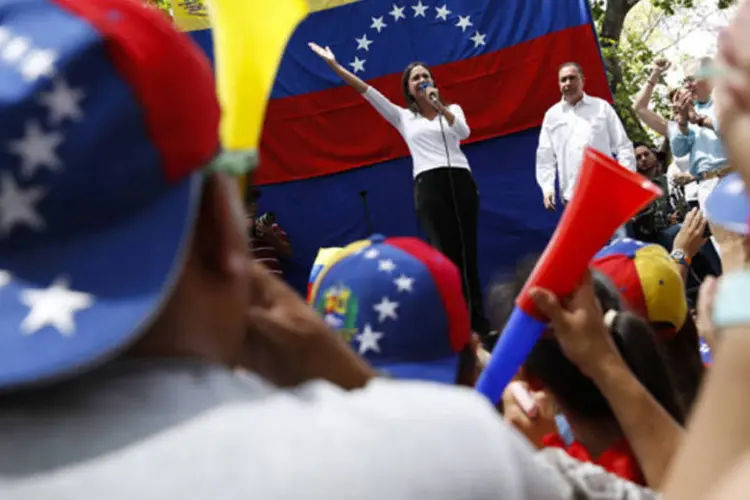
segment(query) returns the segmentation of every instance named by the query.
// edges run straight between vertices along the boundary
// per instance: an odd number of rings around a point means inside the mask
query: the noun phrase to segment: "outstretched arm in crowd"
[[[668,467],[682,439],[683,429],[634,376],[618,351],[604,322],[602,310],[596,298],[591,274],[587,273],[581,285],[568,303],[564,305],[549,291],[537,289],[532,291],[532,298],[543,313],[550,318],[557,339],[565,355],[587,376],[592,379],[608,402],[651,488],[657,489],[661,486]]]
[[[668,62],[663,60],[656,61],[650,77],[647,82],[636,97],[633,104],[633,110],[641,121],[653,130],[664,137],[668,137],[667,120],[657,113],[649,108],[654,88],[658,83],[663,74],[668,70],[670,66]]]

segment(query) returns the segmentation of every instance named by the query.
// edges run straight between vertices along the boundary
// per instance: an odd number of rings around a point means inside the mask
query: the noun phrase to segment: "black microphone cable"
[[[461,267],[463,280],[465,284],[470,318],[472,317],[473,307],[473,295],[468,275],[468,264],[466,254],[464,231],[458,207],[458,202],[456,190],[452,172],[449,149],[443,123],[443,116],[441,112],[438,116],[439,123],[446,156],[446,161],[448,169],[448,175],[454,212],[457,222],[459,234],[459,240],[461,247],[461,257],[463,264]]]

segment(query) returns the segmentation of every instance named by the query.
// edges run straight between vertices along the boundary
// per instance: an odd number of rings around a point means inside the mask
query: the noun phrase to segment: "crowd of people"
[[[486,295],[486,312],[481,310],[481,293],[473,286],[472,239],[458,227],[434,228],[430,241],[376,236],[347,245],[317,277],[307,303],[273,271],[292,247],[272,213],[255,214],[259,191],[251,189],[244,201],[236,189],[237,154],[229,170],[218,137],[220,113],[211,68],[204,55],[158,13],[129,0],[62,1],[0,3],[3,33],[25,37],[25,47],[56,44],[55,72],[28,78],[6,57],[0,63],[4,81],[11,82],[1,101],[10,149],[0,168],[0,496],[11,499],[254,498],[441,499],[736,499],[748,490],[750,396],[743,385],[750,372],[748,241],[750,158],[750,0],[744,0],[720,38],[718,59],[700,62],[673,96],[674,115],[664,119],[643,106],[666,65],[660,62],[635,108],[647,124],[668,138],[675,156],[688,158],[675,184],[697,183],[698,206],[672,204],[667,193],[599,251],[571,297],[558,297],[547,289],[531,289],[531,297],[550,325],[498,402],[490,402],[473,388],[539,256],[528,256],[508,279],[494,284]],[[459,143],[470,132],[460,106],[441,102],[428,67],[415,63],[403,76],[408,108],[401,108],[340,67],[329,49],[310,46],[402,133],[422,169],[415,172],[418,210],[425,225],[434,224],[446,208],[421,198],[453,185],[452,168],[465,171],[460,194],[449,197],[472,212],[477,195],[469,166],[461,164]],[[610,105],[583,93],[584,75],[575,63],[560,67],[561,100],[545,117],[537,160],[544,205],[553,210],[575,197],[576,155],[592,144],[664,186],[665,160],[648,145],[631,145]],[[443,165],[430,140],[442,137],[456,155],[455,164]],[[689,296],[692,278],[703,283],[694,308]],[[248,173],[259,165],[251,154],[240,165]],[[172,127],[154,133],[166,112]],[[266,251],[266,261],[253,258],[252,246]],[[454,229],[461,244],[449,246]],[[188,80],[191,92],[175,91]],[[166,53],[174,64],[163,70]]]

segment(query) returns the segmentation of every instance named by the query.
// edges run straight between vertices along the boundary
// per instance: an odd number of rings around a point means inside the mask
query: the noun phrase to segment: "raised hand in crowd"
[[[707,225],[707,221],[701,212],[698,208],[694,208],[688,212],[678,233],[675,237],[673,244],[673,250],[682,250],[688,260],[692,260],[707,240],[705,233]],[[687,269],[683,269],[683,279],[685,276]]]
[[[690,116],[694,106],[692,98],[691,92],[686,89],[681,89],[675,97],[673,104],[674,118],[683,133],[687,135],[687,127],[690,120]]]
[[[667,60],[662,58],[655,60],[652,70],[650,81],[655,84],[662,78],[671,67],[671,63]]]
[[[563,305],[553,293],[542,289],[534,289],[531,293],[532,298],[541,311],[549,318],[556,337],[565,356],[580,369],[582,373],[593,379],[597,376],[600,369],[611,362],[624,362],[615,345],[604,321],[604,314],[596,297],[592,275],[589,271],[577,291],[573,295],[567,304]]]
[[[579,287],[567,301],[563,302],[550,291],[541,289],[532,289],[531,296],[537,306],[550,320],[552,329],[563,353],[582,373],[591,378],[608,402],[629,444],[650,487],[657,489],[661,484],[674,453],[682,439],[682,428],[655,399],[633,374],[617,348],[610,332],[610,325],[616,321],[615,311],[603,312],[596,295],[592,274],[588,270]]]

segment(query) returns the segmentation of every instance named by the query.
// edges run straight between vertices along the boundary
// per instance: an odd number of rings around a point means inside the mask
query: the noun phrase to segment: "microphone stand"
[[[364,214],[367,223],[368,231],[368,237],[374,234],[373,226],[368,203],[367,198],[368,190],[363,190],[359,193],[362,199]]]

